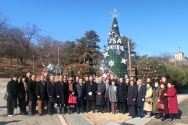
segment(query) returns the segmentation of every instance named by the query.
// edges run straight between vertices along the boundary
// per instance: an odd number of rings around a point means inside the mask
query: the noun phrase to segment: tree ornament
[[[114,61],[110,60],[109,62],[109,66],[112,66],[110,67],[114,66]]]
[[[117,24],[114,24],[113,27],[117,27]]]
[[[104,55],[104,59],[109,56],[107,52],[106,52],[102,55]]]
[[[121,53],[118,49],[116,52],[117,55],[120,55]]]
[[[121,63],[126,64],[126,62],[127,60],[122,58],[122,59]]]

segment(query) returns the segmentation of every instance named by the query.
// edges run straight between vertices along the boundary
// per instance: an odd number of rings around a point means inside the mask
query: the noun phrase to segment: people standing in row
[[[130,81],[130,86],[128,87],[127,100],[127,105],[129,105],[129,112],[131,117],[132,115],[132,118],[135,118],[136,116],[136,111],[135,110],[137,102],[136,99],[137,99],[138,89],[136,85],[133,84],[135,84],[133,80]]]
[[[159,88],[159,84],[157,81],[154,86],[153,90],[152,103],[153,101],[152,113],[156,116],[154,118],[160,117],[159,116],[159,112],[157,108],[156,107],[158,103],[158,97],[159,99],[158,95],[160,87]]]
[[[110,105],[109,94],[109,90],[110,84],[109,86],[109,82],[108,78],[105,82],[105,89],[104,102],[104,112],[108,112],[109,114],[110,110]]]
[[[118,93],[118,98],[119,112],[125,114],[126,110],[127,95],[127,90],[128,92],[127,88],[127,84],[125,84],[123,78],[121,78],[120,77],[119,82],[117,89]]]
[[[18,98],[20,110],[20,114],[22,115],[26,115],[27,114],[26,111],[26,107],[28,100],[27,85],[26,81],[26,77],[24,76],[22,76],[19,83],[18,84]]]
[[[47,82],[44,81],[44,77],[42,74],[40,77],[40,81],[37,83],[36,92],[37,97],[38,109],[39,116],[42,116],[44,113],[44,108],[45,108],[48,97],[47,92]]]
[[[56,88],[57,102],[57,113],[60,114],[64,114],[65,105],[66,101],[65,103],[66,91],[66,86],[64,81],[63,83],[63,76],[60,76],[59,80],[56,84]]]
[[[169,122],[170,122],[174,119],[176,114],[178,114],[178,105],[177,94],[176,90],[173,85],[172,83],[168,83],[167,86],[168,86],[168,90],[167,93],[166,93],[163,95],[168,97],[168,102],[169,116]]]
[[[36,86],[37,84],[36,79],[36,75],[34,74],[32,74],[31,79],[28,84],[27,86],[29,98],[29,107],[28,105],[29,111],[29,113],[32,117],[36,112],[36,104],[37,100],[36,93]]]
[[[14,113],[14,109],[17,108],[17,96],[18,92],[17,87],[18,81],[18,77],[17,75],[13,75],[11,79],[12,80],[8,82],[7,87],[7,96],[8,94],[7,103],[7,113],[9,117],[11,117],[15,115]]]
[[[70,97],[71,99],[73,95],[74,97],[76,93],[76,89],[73,83],[73,81],[72,77],[69,77],[68,79],[67,90],[68,100]],[[76,106],[76,104],[72,102],[68,102],[68,107],[67,105],[68,111],[68,113],[71,114],[73,113]]]
[[[153,92],[152,88],[150,84],[151,84],[151,82],[147,82],[149,83],[146,83],[146,93],[145,97],[144,110],[145,110],[147,114],[146,115],[147,118],[151,117],[152,107],[152,96]]]
[[[160,91],[159,89],[158,98],[159,96],[158,102],[163,104],[164,105],[164,109],[159,109],[159,111],[160,115],[159,115],[158,119],[162,117],[162,119],[160,120],[164,121],[165,120],[167,116],[166,116],[168,113],[168,101],[167,96],[163,95],[167,93],[167,90],[166,85],[163,81],[160,86]]]
[[[77,111],[78,115],[79,113],[84,111],[84,105],[85,91],[85,83],[84,85],[82,79],[79,79],[79,81],[77,85],[76,84],[77,98]]]
[[[51,80],[47,81],[47,86],[48,100],[48,113],[49,115],[53,115],[53,114],[54,110],[53,112],[54,108],[54,104],[56,101],[57,96],[56,95],[56,85],[54,81],[54,76],[52,75],[51,74],[50,79]]]
[[[145,117],[144,116],[144,112],[143,110],[145,99],[146,91],[146,87],[147,86],[143,85],[143,83],[142,79],[139,79],[137,83],[138,85],[138,89],[137,104],[137,111],[138,115],[137,116],[141,118]]]
[[[109,89],[109,99],[111,103],[111,108],[112,114],[115,114],[117,109],[117,103],[118,99],[117,94],[117,86],[115,86],[115,81],[112,81],[111,85]]]
[[[106,87],[104,83],[104,81],[103,83],[101,76],[100,78],[99,76],[97,85],[96,98],[96,104],[98,107],[98,112],[99,112],[103,113],[104,99],[104,98]]]
[[[96,101],[95,103],[96,99],[96,95],[97,87],[97,82],[96,84],[93,80],[93,76],[91,76],[90,75],[89,80],[86,84],[85,82],[86,86],[86,97],[87,101],[86,112],[89,112],[90,107],[92,104],[92,108],[94,114],[95,112],[95,105]]]

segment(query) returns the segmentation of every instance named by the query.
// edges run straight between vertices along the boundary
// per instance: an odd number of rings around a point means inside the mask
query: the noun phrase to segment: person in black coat
[[[42,116],[44,113],[44,109],[46,105],[47,99],[47,82],[44,81],[44,77],[42,74],[40,77],[40,81],[37,83],[36,92],[37,98],[38,102],[37,100],[38,104],[38,110],[39,116]]]
[[[90,103],[91,105],[92,103],[93,113],[95,113],[95,103],[96,97],[97,85],[98,84],[93,81],[93,76],[91,76],[90,75],[89,80],[86,84],[86,95],[87,103],[86,112],[89,112]]]
[[[67,91],[66,88],[65,83],[63,81],[63,76],[60,76],[59,80],[60,81],[56,82],[56,88],[57,102],[57,112],[60,114],[64,114],[65,102],[65,96]]]
[[[129,105],[129,112],[133,119],[134,118],[136,117],[136,114],[135,107],[137,103],[136,99],[137,99],[138,90],[137,86],[134,85],[134,81],[132,79],[130,82],[130,86],[128,87],[127,100],[127,105]]]
[[[143,83],[142,79],[139,79],[137,83],[138,85],[138,89],[137,104],[137,109],[138,117],[143,118],[144,117],[144,113],[143,108],[145,100],[146,88],[145,84],[144,86]]]
[[[16,79],[18,79],[17,75],[13,75],[11,79],[12,80],[8,82],[7,87],[7,92],[8,96],[7,101],[7,115],[10,117],[14,116],[14,108],[17,108],[17,88],[18,80]]]
[[[54,81],[54,76],[52,75],[51,74],[50,79],[47,83],[47,87],[48,101],[48,111],[49,115],[53,115],[54,105],[54,104],[56,101],[56,96],[57,98],[56,93],[56,85]]]
[[[27,72],[26,75],[26,83],[28,84],[30,82],[32,74],[30,73],[32,72]]]
[[[99,112],[103,113],[104,99],[105,91],[106,87],[104,81],[103,83],[101,76],[100,78],[99,76],[97,85],[96,100],[96,104],[98,107],[98,112]]]
[[[78,113],[83,112],[84,108],[83,103],[85,96],[85,85],[83,83],[82,79],[79,79],[78,85],[77,83],[76,85],[76,89],[77,103],[77,113],[80,114]]]
[[[27,87],[29,98],[29,107],[28,105],[29,110],[29,114],[33,116],[35,114],[36,108],[37,97],[36,96],[36,83],[37,85],[36,79],[36,75],[34,74],[32,74],[31,80],[29,82]]]
[[[120,81],[117,88],[118,95],[118,99],[119,109],[120,113],[126,114],[125,113],[126,104],[127,92],[127,84],[124,83],[123,78],[118,79],[120,80]]]
[[[110,85],[109,84],[109,79],[106,79],[105,84],[105,96],[104,94],[105,101],[104,106],[105,112],[110,112],[110,108],[111,110],[110,106],[109,93],[109,89]]]
[[[27,85],[26,81],[26,77],[24,76],[22,76],[19,83],[18,84],[18,98],[20,110],[20,114],[22,115],[26,115],[27,114],[26,111],[26,107],[28,100]]]

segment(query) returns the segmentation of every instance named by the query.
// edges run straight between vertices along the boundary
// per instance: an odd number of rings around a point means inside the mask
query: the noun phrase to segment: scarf
[[[73,92],[73,87],[72,83],[68,83],[69,88],[68,88],[70,92]]]
[[[28,100],[27,91],[27,83],[25,82],[23,82],[24,87],[25,91],[25,102],[29,101]]]
[[[152,87],[147,87],[146,90],[148,90]]]

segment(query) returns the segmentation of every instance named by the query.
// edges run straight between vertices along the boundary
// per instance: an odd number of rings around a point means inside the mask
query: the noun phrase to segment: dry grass
[[[83,116],[90,120],[92,122],[97,125],[104,124],[110,122],[114,122],[119,124],[129,120],[130,119],[132,118],[126,114],[123,115],[123,114],[118,113],[114,115],[111,113],[102,113],[104,114],[100,113],[94,113],[90,112],[88,113],[84,113]]]

